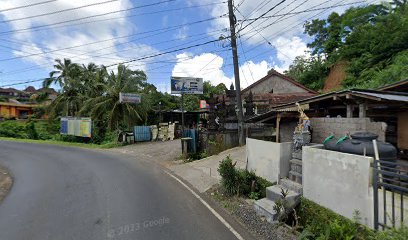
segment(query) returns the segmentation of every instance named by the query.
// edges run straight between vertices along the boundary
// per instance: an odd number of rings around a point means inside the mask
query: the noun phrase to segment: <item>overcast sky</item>
[[[78,63],[85,64],[91,62],[108,65],[146,57],[145,59],[128,63],[129,67],[143,70],[147,73],[149,82],[155,84],[160,91],[169,91],[170,76],[188,76],[201,77],[215,84],[224,83],[229,87],[233,78],[232,58],[227,41],[207,44],[182,50],[177,49],[198,45],[228,35],[227,0],[154,0],[150,1],[118,0],[0,0],[0,86],[35,80],[47,77],[56,58],[69,58]],[[370,4],[379,0],[287,0],[276,6],[281,0],[235,0],[236,16],[239,22],[237,29],[244,28],[239,33],[238,47],[241,77],[241,86],[245,87],[266,75],[268,69],[273,68],[281,72],[286,70],[296,56],[305,54],[307,50],[306,44],[311,40],[303,33],[303,25],[306,20],[313,18],[324,18],[333,11],[342,12],[349,7]],[[31,85],[39,88],[41,81],[12,86],[21,89]],[[247,26],[255,18],[266,12],[275,6],[266,16],[273,16],[260,19]],[[163,54],[156,57],[149,56]]]

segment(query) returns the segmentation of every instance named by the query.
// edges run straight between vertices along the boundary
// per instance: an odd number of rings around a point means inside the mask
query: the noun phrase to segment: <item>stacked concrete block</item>
[[[159,123],[159,128],[158,139],[162,141],[166,141],[168,138],[168,123]]]
[[[345,134],[349,133],[351,134],[357,132],[370,132],[379,135],[379,140],[384,141],[385,137],[386,128],[386,124],[382,122],[373,122],[368,118],[311,118],[311,125],[313,129],[312,142],[317,143],[321,143],[329,136],[333,133],[338,137],[344,136]]]
[[[175,136],[175,123],[171,124],[169,124],[168,131],[168,139],[170,140],[174,140]]]
[[[158,127],[155,125],[151,125],[152,137],[152,141],[156,141],[158,137]]]

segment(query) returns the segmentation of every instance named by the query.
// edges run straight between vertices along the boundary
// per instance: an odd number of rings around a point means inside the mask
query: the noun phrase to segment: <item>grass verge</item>
[[[0,137],[0,140],[12,141],[17,142],[33,143],[40,144],[48,144],[64,146],[78,147],[94,149],[105,149],[117,147],[122,145],[117,143],[113,143],[99,144],[101,145],[95,144],[91,144],[72,142],[59,141],[51,140],[43,140],[23,139],[4,137]]]

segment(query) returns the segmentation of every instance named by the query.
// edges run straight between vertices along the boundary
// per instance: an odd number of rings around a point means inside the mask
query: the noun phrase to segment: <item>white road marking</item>
[[[169,176],[173,178],[177,181],[193,194],[199,201],[203,203],[203,205],[207,207],[226,227],[235,235],[237,239],[242,240],[244,240],[244,238],[217,212],[205,201],[195,192],[188,186],[178,178],[169,172],[167,171],[165,171]]]

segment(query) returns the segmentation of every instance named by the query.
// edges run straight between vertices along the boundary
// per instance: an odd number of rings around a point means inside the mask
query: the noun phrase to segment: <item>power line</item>
[[[115,66],[117,65],[124,64],[137,61],[151,58],[176,52],[184,50],[189,49],[196,47],[207,45],[211,43],[215,43],[222,40],[217,39],[215,40],[213,40],[205,42],[198,44],[192,45],[185,47],[173,50],[147,56],[130,60],[105,66],[108,67]]]
[[[93,6],[101,5],[109,3],[119,1],[117,0],[110,0],[103,2],[99,2],[91,4],[84,5],[82,6],[64,9],[52,12],[46,13],[30,16],[12,19],[0,21],[0,23],[6,23],[11,22],[24,20],[29,19],[46,16],[62,13],[70,11],[76,10]]]
[[[302,13],[313,12],[311,11],[327,10],[333,8],[339,7],[352,5],[361,3],[365,3],[367,0],[363,1],[360,1],[351,3],[347,3],[325,7],[315,8],[311,8],[304,10],[295,12],[280,14],[276,14],[269,16],[265,16],[260,19],[267,19],[284,16],[293,15],[297,15]],[[250,19],[238,20],[238,22],[243,22],[247,21],[254,20],[254,18],[248,18]],[[320,5],[324,4],[322,3],[323,4],[318,4]],[[375,0],[374,1],[375,3]]]
[[[256,21],[270,12],[280,5],[287,0],[283,0],[281,1],[269,9],[269,10],[262,14],[258,17],[253,20],[247,25],[240,29],[239,32],[243,31],[245,28],[252,24]]]
[[[263,36],[259,30],[255,27],[251,25],[251,26],[256,33],[245,39],[247,40],[251,39],[253,37],[257,34],[259,34],[267,43],[268,44],[272,46],[271,42]],[[304,1],[289,11],[288,13],[290,13],[292,12],[310,0],[306,0]],[[284,21],[281,19],[285,17],[282,16],[281,17],[277,19],[268,25],[272,25],[280,21],[280,20]],[[296,1],[297,0],[293,0],[288,6]],[[267,20],[266,18],[261,24],[265,23]],[[284,57],[285,56],[287,55],[283,53]],[[325,2],[330,1],[328,0]]]
[[[74,19],[59,22],[43,25],[19,29],[10,30],[8,31],[0,32],[0,34],[4,35],[5,34],[17,33],[27,31],[31,31],[34,29],[43,28],[61,24],[73,22],[96,17],[104,16],[117,13],[129,11],[136,9],[138,9],[148,7],[159,5],[170,2],[174,1],[176,0],[164,0],[166,1],[157,2],[138,6],[126,9],[119,10],[100,14],[87,16],[85,17]]]
[[[19,82],[8,84],[7,84],[0,86],[1,87],[15,86],[30,83],[44,81],[45,78],[39,78],[41,79],[28,80],[22,81],[16,80]],[[184,58],[180,61],[174,62],[177,63],[181,63],[189,60],[193,57],[187,56],[189,57]],[[156,67],[149,70],[147,70],[147,72],[150,72],[150,70],[153,70],[162,68],[169,65],[172,65],[173,63],[169,64],[167,64],[163,66]],[[212,51],[209,53],[216,53],[221,52],[230,51],[230,49],[222,49],[224,50]],[[140,65],[128,65],[131,66],[142,66]],[[8,80],[6,81],[10,81],[12,80]],[[227,65],[226,65],[224,66],[229,66]],[[231,63],[230,65],[232,65]],[[154,71],[153,73],[155,73]]]
[[[59,1],[57,0],[48,0],[50,1],[46,1],[34,3],[26,5],[16,7],[5,9],[0,10],[0,12],[3,12],[15,10],[19,9],[26,8],[34,6],[41,5],[49,3]]]
[[[18,56],[4,59],[0,59],[0,62],[13,60],[23,58],[41,55],[60,51],[65,50],[81,47],[97,44],[105,42],[110,42],[110,41],[119,39],[123,38],[127,38],[131,36],[149,33],[165,30],[170,31],[170,30],[174,30],[182,27],[201,23],[213,20],[222,17],[222,16],[218,17],[215,17],[207,19],[197,21],[179,25],[172,26],[170,27],[157,29],[128,35],[116,37],[108,39],[92,42],[84,44],[57,49],[52,50],[40,53],[31,54],[22,56]]]
[[[290,28],[286,30],[284,29],[268,37],[274,37],[279,34],[280,34],[284,31],[286,31],[286,32],[296,27],[301,24],[303,24],[303,20],[302,22],[294,25]],[[307,21],[316,17],[319,15],[320,15],[327,11],[328,10],[324,10],[312,16],[305,20],[306,21]],[[262,52],[262,53],[255,55],[252,57],[250,58],[256,58],[263,55],[267,54],[269,52]],[[258,45],[247,51],[247,53],[254,50],[260,46],[261,45]],[[338,4],[345,1],[346,0],[342,0],[337,3]],[[365,2],[367,1],[362,1]],[[355,4],[357,3],[352,3]],[[328,2],[327,0],[326,2]],[[360,1],[359,3],[361,3]]]
[[[160,13],[168,12],[186,10],[184,9],[189,9],[218,5],[226,3],[224,2],[214,2],[212,3],[204,4],[187,6],[183,7],[169,9],[157,11],[140,13],[138,14],[134,14],[123,16],[114,17],[101,19],[82,22],[77,23],[73,24],[68,24],[60,26],[53,26],[52,29],[71,27],[82,25],[108,21],[119,19],[131,18],[135,17],[148,15],[152,15]],[[47,30],[46,26],[41,28],[30,28],[22,29],[20,30],[29,31],[38,31]],[[15,31],[19,31],[18,28],[17,30],[13,30]]]
[[[25,72],[30,71],[41,68],[41,66],[47,66],[50,64],[43,64],[41,65],[27,68],[15,70],[8,72],[3,73],[2,75],[9,75],[17,73]],[[90,53],[99,51],[111,48],[114,48],[120,45],[127,43],[131,43],[135,40],[138,40],[149,37],[153,35],[149,35],[141,38],[135,39],[134,40],[118,44],[114,46],[107,47],[98,49],[94,51],[87,52],[83,52],[83,54],[75,55],[75,57],[73,58],[80,56],[89,55]],[[82,61],[87,59],[96,58],[104,58],[101,56],[104,56],[120,52],[127,51],[129,49],[125,49],[123,50],[111,52],[96,56],[91,56],[89,57],[76,60],[74,61]],[[186,38],[191,38],[197,36],[206,35],[210,33],[220,32],[224,30],[217,30],[210,32],[206,32],[194,35],[187,36]],[[163,41],[162,41],[150,44],[150,46],[158,45],[161,44],[176,41],[181,39],[179,38],[175,39]],[[205,38],[201,38],[196,40],[188,42],[189,43],[204,39]],[[6,40],[5,41],[13,42],[14,41]],[[159,34],[154,34],[154,35],[158,35]],[[208,38],[210,37],[205,37]],[[52,60],[54,59],[53,57]]]

